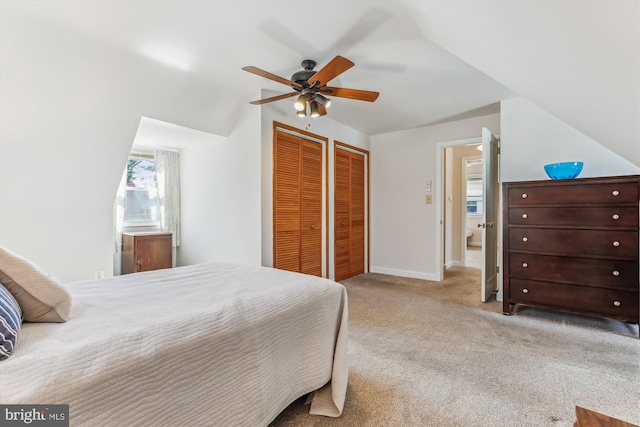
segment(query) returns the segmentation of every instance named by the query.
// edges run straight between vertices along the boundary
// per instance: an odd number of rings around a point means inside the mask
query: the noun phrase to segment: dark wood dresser
[[[126,274],[168,268],[172,268],[172,233],[166,232],[140,232],[138,233],[123,233],[122,237],[121,274]]]
[[[639,291],[639,222],[640,176],[615,177],[515,182],[503,183],[503,313],[510,314],[515,304],[522,304],[620,320],[631,323],[638,323],[640,302]]]

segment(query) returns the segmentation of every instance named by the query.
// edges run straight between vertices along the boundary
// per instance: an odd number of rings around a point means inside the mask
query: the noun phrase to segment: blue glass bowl
[[[576,178],[580,173],[583,167],[584,162],[562,162],[558,163],[548,164],[544,166],[545,171],[549,177],[553,180],[568,179]]]

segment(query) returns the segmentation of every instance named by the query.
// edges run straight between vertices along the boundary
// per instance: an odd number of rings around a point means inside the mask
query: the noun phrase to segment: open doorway
[[[462,213],[464,231],[462,259],[462,265],[466,267],[481,268],[484,263],[484,258],[482,248],[482,227],[481,229],[483,210],[483,167],[482,154],[475,154],[463,157],[462,178],[463,185],[462,188],[464,192],[463,196]],[[475,145],[474,148],[482,147],[480,145]]]
[[[448,270],[454,267],[468,267],[475,261],[475,267],[482,268],[483,259],[482,250],[482,228],[477,225],[482,223],[482,152],[478,150],[479,140],[463,140],[458,144],[443,148],[443,155],[442,164],[444,176],[443,183],[444,189],[443,216],[444,220],[442,240],[443,246],[443,278]]]
[[[438,206],[436,213],[436,220],[439,225],[436,234],[437,243],[436,264],[440,266],[438,273],[438,280],[442,280],[447,270],[453,267],[465,268],[465,259],[467,255],[467,237],[474,228],[468,227],[466,222],[467,188],[466,169],[467,161],[465,157],[477,157],[480,153],[482,161],[482,178],[475,183],[482,184],[482,200],[479,207],[478,200],[471,200],[469,204],[481,208],[482,220],[476,223],[476,228],[480,229],[482,234],[480,279],[481,301],[486,302],[498,292],[499,285],[498,264],[498,239],[499,219],[497,214],[499,193],[498,154],[498,140],[488,129],[482,128],[482,137],[438,143],[436,153],[436,171],[439,181],[436,187],[436,198]],[[482,146],[482,153],[477,149],[478,144]]]

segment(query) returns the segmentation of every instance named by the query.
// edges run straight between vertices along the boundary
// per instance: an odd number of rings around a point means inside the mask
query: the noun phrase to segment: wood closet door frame
[[[323,194],[324,201],[322,214],[324,218],[322,225],[325,232],[322,240],[324,248],[324,262],[321,262],[322,277],[329,277],[329,195],[328,172],[328,138],[282,123],[274,121],[273,125],[272,148],[273,152],[272,163],[272,212],[273,266],[276,267],[276,258],[277,254],[276,245],[277,244],[276,235],[277,226],[276,221],[277,216],[276,211],[276,147],[277,135],[279,131],[304,139],[317,143],[322,144],[322,168]]]
[[[365,168],[364,173],[365,196],[364,215],[366,221],[365,232],[365,266],[364,264],[365,273],[370,271],[370,188],[369,181],[370,169],[369,164],[370,155],[369,151],[334,139],[333,167],[334,203],[333,215],[334,217],[334,257],[333,261],[334,265],[334,279],[339,280],[336,274],[336,247],[335,230],[337,230],[338,225],[336,221],[336,208],[335,204],[336,192],[336,151],[341,150],[362,155],[364,158],[364,164]]]

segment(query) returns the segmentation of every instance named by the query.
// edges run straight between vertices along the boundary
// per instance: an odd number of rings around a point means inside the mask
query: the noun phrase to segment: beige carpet
[[[510,316],[503,316],[500,302],[480,303],[479,268],[451,268],[441,283],[376,274],[365,274],[343,281],[349,295],[350,361],[350,381],[343,416],[335,419],[310,415],[302,399],[294,402],[270,426],[348,426],[521,427],[572,426],[577,405],[640,425],[640,343],[637,326],[611,320],[596,319],[523,307]]]

